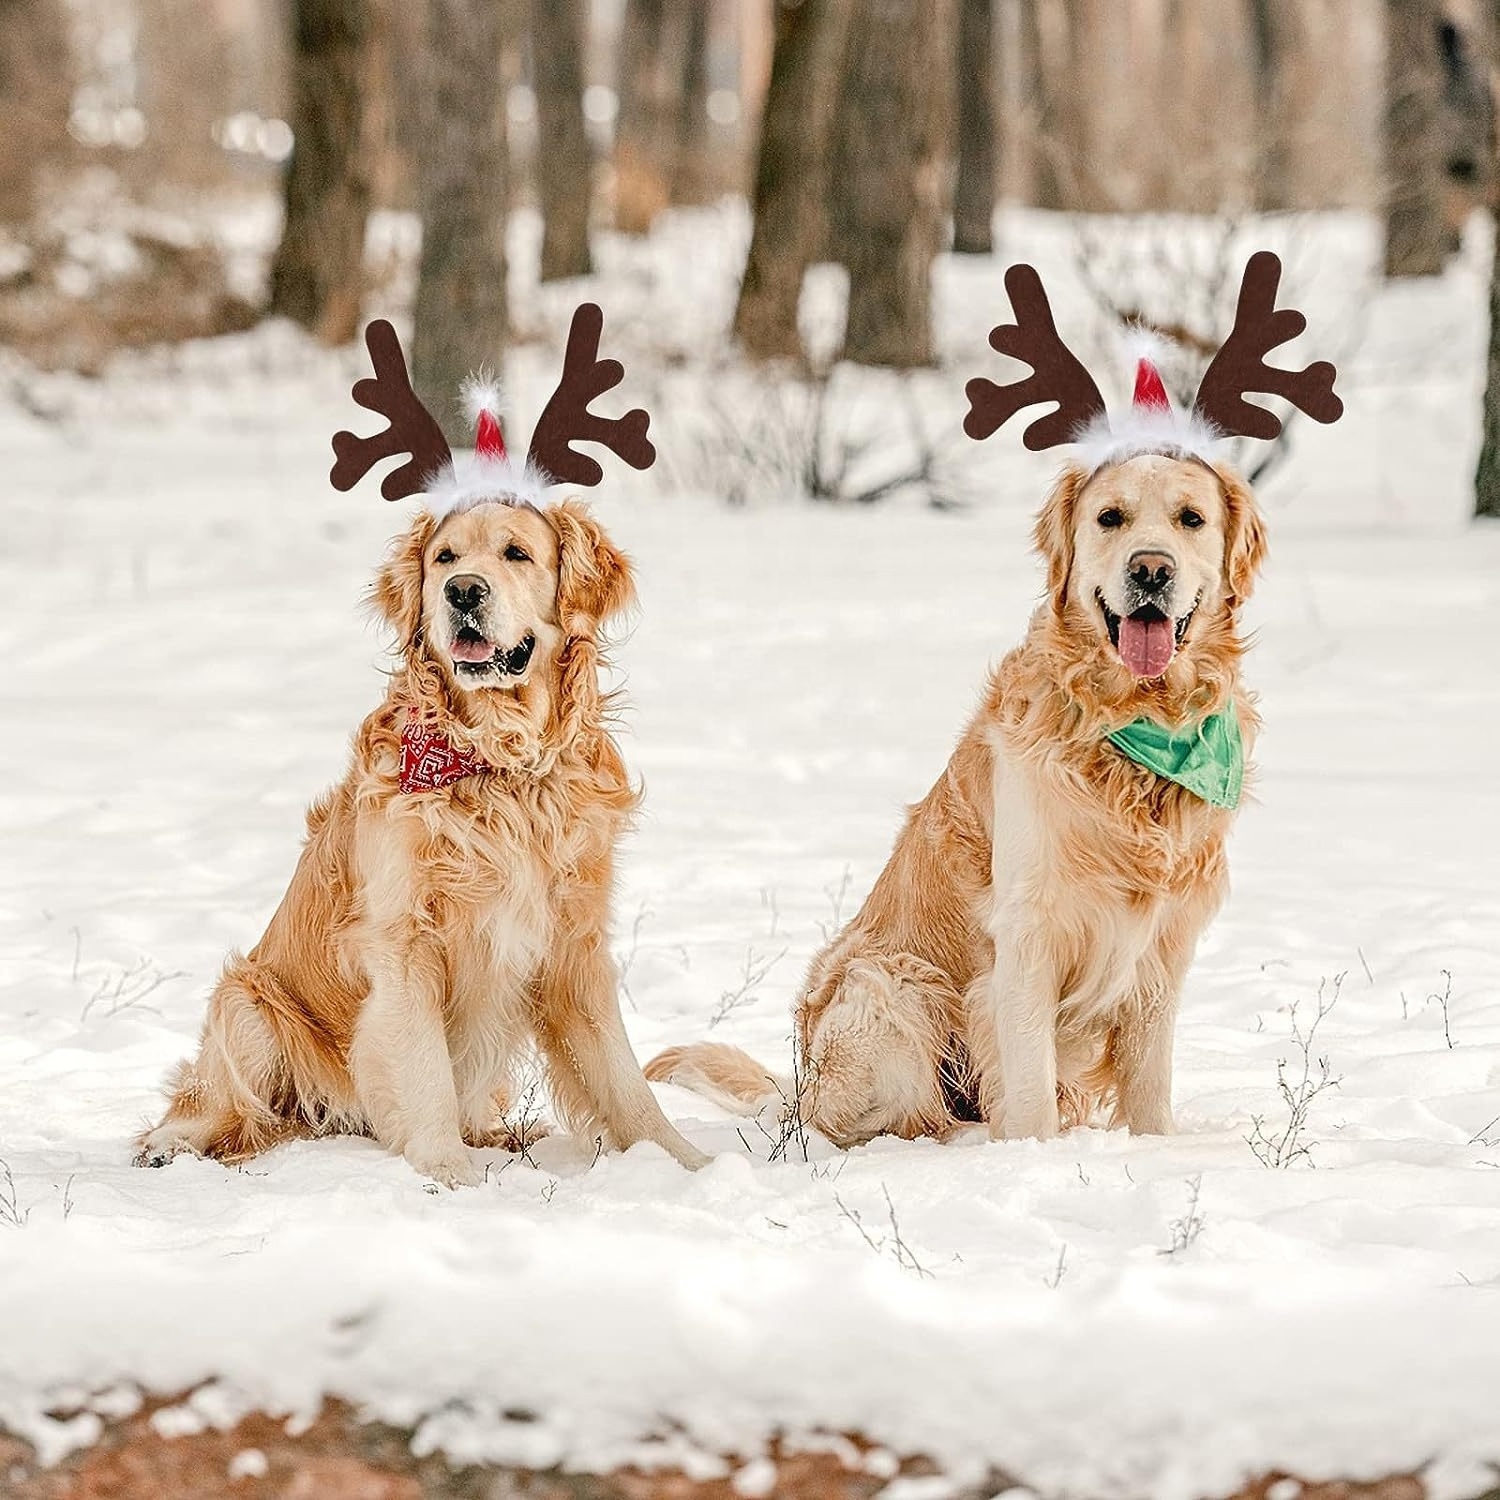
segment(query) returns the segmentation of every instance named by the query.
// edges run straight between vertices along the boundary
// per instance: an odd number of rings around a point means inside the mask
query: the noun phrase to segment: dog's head
[[[438,519],[426,513],[416,520],[376,578],[373,605],[394,630],[410,664],[436,668],[450,697],[459,703],[476,695],[512,694],[556,674],[570,640],[593,641],[600,626],[627,608],[635,596],[630,566],[583,504],[571,500],[545,509],[498,503],[481,504]]]
[[[1179,657],[1187,661],[1232,634],[1240,605],[1248,598],[1265,553],[1264,524],[1249,489],[1228,470],[1195,460],[1148,453],[1092,472],[1076,467],[1065,470],[1044,507],[1036,527],[1036,543],[1047,564],[1052,617],[1072,630],[1089,632],[1140,683],[1162,678]]]

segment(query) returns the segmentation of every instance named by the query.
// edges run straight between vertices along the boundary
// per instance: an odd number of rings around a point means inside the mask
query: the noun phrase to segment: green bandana
[[[1232,705],[1192,727],[1175,731],[1143,717],[1108,735],[1110,742],[1138,764],[1182,786],[1209,803],[1231,809],[1238,806],[1244,777],[1244,754],[1238,715]]]

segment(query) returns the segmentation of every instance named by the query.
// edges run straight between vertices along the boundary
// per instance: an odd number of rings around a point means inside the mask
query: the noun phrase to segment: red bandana
[[[402,731],[399,788],[405,794],[439,789],[469,775],[485,772],[491,769],[474,751],[459,751],[439,732],[408,719]]]

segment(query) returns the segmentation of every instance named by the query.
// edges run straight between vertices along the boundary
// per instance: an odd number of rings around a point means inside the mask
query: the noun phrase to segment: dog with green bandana
[[[733,1047],[704,1043],[670,1049],[648,1064],[647,1076],[693,1088],[738,1111],[789,1110],[841,1145],[883,1134],[947,1136],[965,1122],[983,1121],[994,1139],[1048,1138],[1071,1126],[1104,1122],[1140,1133],[1170,1132],[1173,1037],[1180,995],[1199,938],[1228,893],[1226,838],[1241,800],[1258,721],[1243,679],[1241,612],[1266,552],[1265,527],[1248,486],[1222,458],[1226,437],[1276,438],[1282,419],[1244,394],[1273,394],[1323,423],[1342,414],[1331,364],[1278,369],[1264,357],[1305,327],[1301,313],[1276,306],[1280,262],[1264,251],[1247,264],[1233,330],[1206,370],[1190,413],[1172,407],[1152,348],[1136,348],[1133,401],[1125,417],[1111,421],[1094,380],[1060,339],[1040,280],[1029,266],[1014,266],[1005,278],[1016,320],[991,332],[991,346],[1030,365],[1033,374],[1007,385],[971,380],[966,432],[981,440],[1026,407],[1055,404],[1027,426],[1028,448],[1072,447],[1035,526],[1035,542],[1046,567],[1046,592],[1023,641],[992,674],[981,705],[938,781],[910,813],[889,861],[859,912],[815,959],[797,1005],[798,1058],[784,1078]]]

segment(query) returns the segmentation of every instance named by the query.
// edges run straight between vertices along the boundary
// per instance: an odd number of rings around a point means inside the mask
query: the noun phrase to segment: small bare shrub
[[[1268,1128],[1266,1116],[1253,1116],[1251,1132],[1245,1139],[1263,1165],[1274,1168],[1288,1167],[1299,1161],[1311,1166],[1314,1143],[1307,1139],[1310,1116],[1317,1099],[1328,1090],[1339,1087],[1340,1079],[1332,1074],[1328,1056],[1316,1054],[1316,1036],[1323,1021],[1336,1005],[1346,974],[1340,973],[1330,982],[1325,979],[1319,981],[1316,1014],[1304,1029],[1299,1013],[1299,1002],[1294,1002],[1290,1012],[1292,1039],[1298,1056],[1290,1061],[1284,1057],[1277,1062],[1277,1086],[1287,1116],[1277,1129]]]
[[[1187,1180],[1188,1202],[1184,1214],[1169,1224],[1169,1244],[1158,1253],[1174,1257],[1188,1249],[1195,1241],[1204,1228],[1205,1220],[1199,1209],[1202,1180],[1200,1173]]]

